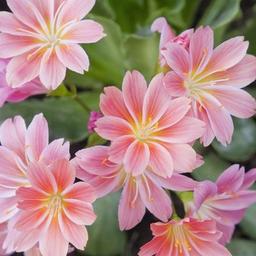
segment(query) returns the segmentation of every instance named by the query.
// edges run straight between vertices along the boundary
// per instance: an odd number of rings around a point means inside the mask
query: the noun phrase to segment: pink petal
[[[88,148],[80,151],[76,153],[77,159],[79,166],[91,174],[97,175],[104,176],[111,174],[116,171],[120,167],[116,164],[115,164],[108,160],[109,155],[108,153],[109,147],[105,146],[93,146],[95,147]]]
[[[166,60],[169,67],[173,70],[180,76],[182,77],[188,73],[190,69],[189,56],[188,52],[186,51],[184,47],[176,43],[169,43],[167,46],[167,50],[163,52],[163,54]]]
[[[73,184],[75,180],[75,174],[76,176],[75,168],[71,165],[69,161],[65,159],[61,159],[56,161],[52,164],[49,166],[49,168],[55,179],[58,189],[58,191],[62,191]]]
[[[67,159],[67,161],[70,157],[69,148],[70,148],[70,144],[69,142],[65,142],[64,144],[64,139],[58,139],[51,142],[51,143],[44,148],[41,154],[40,159],[41,159],[48,165],[57,160],[62,159]]]
[[[150,157],[150,153],[149,148],[147,144],[139,141],[134,141],[128,148],[125,155],[123,162],[124,163],[124,167],[127,173],[130,173],[135,176],[142,174],[145,170],[149,163]]]
[[[189,110],[191,106],[190,105],[191,100],[185,97],[179,97],[181,98],[177,98],[170,101],[170,103],[169,107],[162,117],[159,119],[158,123],[158,127],[161,127],[161,129],[170,127],[180,121],[186,114]]]
[[[0,223],[2,223],[6,221],[8,221],[14,217],[17,213],[19,211],[16,206],[17,202],[17,199],[14,197],[10,198],[8,198],[0,199]]]
[[[173,159],[171,155],[167,149],[163,146],[157,143],[152,142],[149,144],[150,156],[150,160],[149,164],[152,169],[153,172],[158,175],[165,178],[167,177],[171,177],[171,176],[173,173]]]
[[[112,116],[119,117],[128,121],[132,119],[130,115],[124,102],[123,96],[121,91],[116,87],[112,86],[110,86],[104,88],[104,94],[101,94],[100,99],[100,108],[102,113],[107,116],[109,115]]]
[[[76,247],[77,249],[84,250],[85,247],[88,239],[88,234],[86,229],[84,226],[75,224],[68,219],[64,214],[60,214],[59,217],[59,225],[62,233],[66,240]]]
[[[47,121],[44,117],[43,114],[37,114],[33,119],[31,123],[28,128],[26,135],[26,152],[30,160],[39,160],[42,152],[43,152],[44,148],[48,145],[49,137],[48,125]]]
[[[40,29],[40,23],[38,19],[38,10],[37,10],[35,5],[30,1],[24,0],[18,0],[20,1],[14,0],[7,0],[7,3],[9,7],[14,14],[18,19],[20,21],[25,24],[31,28],[35,29]]]
[[[56,0],[52,1],[53,0],[30,0],[38,10],[44,19],[45,19],[46,23],[51,23],[55,21],[53,21],[54,15],[54,9],[55,5],[59,5],[58,4],[54,2],[56,2]]]
[[[14,152],[2,146],[0,148],[0,165],[1,173],[0,177],[3,178],[7,178],[14,179],[15,182],[16,180],[16,185],[20,179],[21,182],[23,178],[24,180],[24,175],[23,171],[19,169],[16,163],[18,157],[17,156]]]
[[[145,79],[142,74],[137,71],[133,71],[132,73],[128,71],[125,76],[124,78],[122,87],[125,104],[131,115],[136,121],[141,122],[142,120],[142,111],[144,98],[147,90],[147,84]]]
[[[26,231],[30,230],[35,229],[41,224],[44,222],[48,214],[47,211],[43,210],[35,210],[37,211],[31,210],[27,210],[25,211],[21,211],[18,215],[16,222],[15,228],[20,231]]]
[[[172,157],[174,165],[174,170],[178,172],[192,172],[196,167],[196,153],[192,147],[190,145],[186,144],[170,144],[168,145],[167,146],[168,150]]]
[[[168,128],[154,132],[154,137],[162,141],[172,143],[187,143],[192,142],[201,136],[202,136],[205,130],[205,126],[203,122],[195,118],[189,117],[184,117],[181,121],[174,125],[169,128]]]
[[[88,14],[95,4],[95,0],[86,0],[88,1],[80,0],[67,0],[63,6],[59,14],[57,24],[63,24],[67,23],[72,20],[80,20],[86,16]]]
[[[32,37],[18,36],[7,34],[1,33],[0,36],[0,58],[8,58],[21,55],[34,49],[40,46],[37,44],[32,40],[34,40]]]
[[[126,135],[128,136],[122,136],[114,140],[111,144],[109,150],[109,160],[114,162],[117,163],[122,163],[126,152],[129,146],[134,140],[135,139],[134,136]]]
[[[41,201],[39,200],[44,200],[46,197],[45,193],[44,193],[41,191],[31,187],[20,187],[17,191],[16,195],[18,199],[18,201],[30,200],[34,201],[35,200]]]
[[[241,89],[236,88],[229,86],[210,86],[209,88],[209,92],[215,96],[218,100],[225,108],[232,115],[241,118],[249,118],[253,116],[256,112],[256,100],[248,93]],[[235,100],[239,98],[239,101]]]
[[[78,225],[90,225],[96,220],[96,216],[93,210],[92,204],[75,199],[65,199],[65,204],[64,211],[67,216],[70,220]]]
[[[23,159],[24,157],[25,141],[26,125],[24,120],[21,116],[17,116],[12,119],[8,119],[2,123],[1,127],[0,128],[0,140],[2,145],[13,151]]]
[[[122,192],[118,210],[118,215],[120,230],[128,230],[140,223],[145,213],[145,207],[138,193],[138,188],[136,182],[135,182],[131,179],[129,179],[126,183]]]
[[[227,85],[239,88],[242,88],[248,85],[253,82],[256,78],[256,60],[255,56],[247,54],[239,63],[232,67],[224,71],[217,72],[212,74],[209,78],[213,79],[211,80],[216,80],[216,84],[221,85]]]
[[[27,173],[28,173],[28,178],[34,188],[35,187],[41,190],[42,192],[51,194],[52,193],[57,192],[57,185],[55,181],[54,177],[51,172],[45,164],[37,162],[33,162],[35,163],[30,163]]]
[[[158,184],[159,187],[162,187],[170,190],[177,191],[193,191],[195,187],[196,187],[198,182],[184,175],[174,173],[170,178],[164,178],[160,177],[155,174],[151,173],[147,173],[147,176],[149,176],[151,180],[155,180],[153,181]]]
[[[36,55],[32,57],[28,57],[31,55],[29,53],[25,53],[25,54],[12,58],[7,67],[7,72],[6,77],[8,84],[14,88],[24,86],[24,84],[31,81],[39,75],[40,65],[41,61],[40,56]]]
[[[139,256],[148,256],[159,255],[156,253],[158,253],[164,242],[162,237],[154,237],[152,240],[141,247],[139,252],[138,255]]]
[[[241,189],[247,189],[251,187],[254,183],[256,180],[256,168],[254,168],[252,169],[245,174],[244,181],[242,186]]]
[[[175,34],[172,30],[167,21],[164,17],[159,17],[161,18],[157,18],[152,24],[151,27],[151,31],[154,32],[158,32],[161,34],[160,41],[160,49],[161,49],[169,42],[175,37]]]
[[[116,139],[121,136],[132,134],[132,129],[129,123],[123,119],[117,117],[109,116],[105,116],[97,120],[96,125],[95,131],[102,137],[109,140],[113,140]]]
[[[78,182],[67,188],[63,193],[64,197],[67,199],[73,199],[91,203],[92,203],[96,200],[94,188],[90,185],[84,182]]]
[[[45,53],[42,58],[40,69],[40,79],[41,81],[47,89],[51,90],[55,90],[63,81],[65,77],[66,73],[66,68],[60,61],[57,56],[55,51],[51,49],[48,49]]]
[[[99,198],[105,196],[110,193],[120,188],[122,180],[118,174],[103,177],[95,175],[90,174],[83,169],[76,163],[75,164],[76,169],[78,178],[87,182],[94,188],[97,198]],[[73,162],[73,163],[76,162],[76,158]]]
[[[243,37],[234,37],[224,42],[216,48],[214,50],[211,58],[208,64],[205,69],[207,73],[211,74],[218,71],[222,71],[232,67],[239,63],[245,56],[248,48],[249,43],[245,41]]]
[[[5,33],[13,35],[19,35],[23,33],[18,29],[21,28],[26,28],[24,29],[28,28],[16,18],[15,15],[9,12],[3,11],[1,11],[0,14],[0,31],[3,33]]]
[[[230,115],[227,110],[223,107],[219,101],[211,95],[207,93],[204,94],[204,99],[203,104],[208,116],[211,126],[212,129],[218,141],[219,141],[224,145],[231,142],[231,140],[234,128],[231,116]]]
[[[148,123],[152,124],[156,123],[165,112],[168,109],[170,97],[167,94],[165,89],[163,85],[163,74],[157,74],[152,80],[149,85],[148,89],[144,98],[143,109],[143,123],[147,124]]]
[[[217,186],[212,182],[208,181],[204,181],[200,183],[199,183],[197,187],[195,188],[194,193],[194,201],[196,209],[199,210],[199,209],[206,200],[213,197],[217,194]]]
[[[71,70],[76,72],[82,74],[89,69],[89,60],[88,56],[81,46],[74,44],[64,45],[64,44],[59,47],[56,47],[56,53],[59,59],[62,63],[65,66]]]
[[[235,192],[239,191],[243,183],[245,174],[244,169],[240,169],[239,165],[235,164],[237,165],[233,165],[226,169],[218,178],[216,182],[216,184],[218,188],[218,192],[221,193]]]
[[[63,40],[70,44],[71,43],[75,44],[80,43],[86,44],[90,43],[94,43],[97,42],[105,36],[103,26],[98,23],[92,20],[90,20],[86,19],[78,22],[71,26],[64,32],[63,33]]]
[[[208,26],[204,28],[202,27],[198,28],[192,36],[190,42],[189,50],[190,54],[190,58],[192,70],[195,70],[197,74],[198,73],[199,73],[204,70],[204,69],[212,55],[214,41],[213,30],[209,27]]]
[[[171,96],[176,97],[185,96],[186,92],[186,90],[184,84],[184,80],[173,71],[171,71],[167,73],[164,78],[164,84],[167,89],[167,91],[170,95]]]
[[[168,220],[172,213],[172,203],[170,198],[164,190],[156,185],[155,183],[145,176],[140,182],[138,186],[139,186],[139,192],[143,202],[148,210],[156,217],[160,219],[161,221],[165,222]]]
[[[47,231],[40,237],[39,246],[40,250],[43,255],[51,256],[62,255],[67,255],[68,249],[68,241],[64,238],[59,226],[58,221],[53,220],[50,225]]]

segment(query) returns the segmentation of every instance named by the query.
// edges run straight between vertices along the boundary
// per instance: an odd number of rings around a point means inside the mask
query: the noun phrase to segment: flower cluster
[[[256,191],[250,189],[256,179],[256,168],[248,171],[238,165],[232,165],[220,175],[216,182],[206,180],[201,182],[192,179],[190,174],[203,163],[203,159],[192,147],[198,138],[206,148],[215,138],[224,145],[230,143],[234,129],[231,115],[240,118],[249,118],[255,114],[256,102],[243,88],[256,79],[256,57],[247,54],[248,43],[241,37],[236,37],[222,43],[214,49],[213,31],[209,26],[186,30],[177,37],[164,18],[159,18],[152,25],[152,31],[161,33],[160,41],[159,68],[163,71],[154,76],[149,84],[141,73],[135,70],[125,74],[121,90],[114,86],[105,87],[100,97],[99,112],[92,112],[88,124],[89,133],[96,133],[109,143],[81,149],[71,160],[69,143],[60,138],[49,143],[48,123],[42,114],[36,115],[27,128],[23,118],[19,116],[5,120],[0,127],[0,255],[26,251],[26,255],[66,256],[71,246],[83,251],[89,238],[85,226],[93,224],[96,218],[92,205],[95,200],[115,191],[121,190],[118,217],[120,230],[129,230],[141,222],[147,210],[162,222],[151,224],[153,239],[139,249],[138,256],[191,256],[228,256],[232,254],[224,247],[230,241],[235,227],[242,219],[247,208],[256,202]],[[96,42],[105,36],[102,26],[93,20],[83,19],[95,5],[95,0],[6,0],[13,13],[0,11],[0,107],[6,102],[21,101],[32,95],[44,94],[57,88],[64,81],[67,68],[79,73],[87,71],[89,67],[88,56],[79,44]],[[175,212],[169,190],[179,195],[186,192],[189,199],[183,199],[185,214],[181,217]]]

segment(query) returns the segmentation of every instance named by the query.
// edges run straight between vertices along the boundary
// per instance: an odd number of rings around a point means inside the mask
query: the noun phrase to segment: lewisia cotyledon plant
[[[170,99],[163,84],[163,74],[159,74],[154,77],[148,86],[143,76],[137,71],[127,72],[123,80],[122,91],[115,87],[106,87],[100,99],[100,109],[104,116],[97,120],[95,131],[103,138],[111,141],[109,153],[109,158],[112,162],[124,165],[125,170],[135,176],[142,174],[149,165],[153,172],[163,177],[171,177],[174,170],[182,172],[187,172],[191,171],[195,168],[197,161],[196,153],[190,144],[203,135],[204,131],[204,123],[197,119],[186,115],[190,109],[190,100],[184,97],[173,100]]]
[[[232,165],[221,174],[215,183],[208,181],[202,181],[194,188],[194,201],[186,203],[188,214],[193,217],[205,220],[215,220],[217,225],[217,229],[224,233],[219,241],[223,244],[230,242],[232,236],[236,225],[241,221],[244,216],[247,209],[256,202],[256,192],[250,188],[256,180],[256,169],[253,169],[245,173],[245,170],[242,166],[240,169],[239,165]]]
[[[151,224],[151,229],[154,236],[153,240],[142,246],[138,255],[141,256],[203,256],[209,255],[214,256],[232,256],[225,247],[218,242],[219,238],[223,235],[216,228],[215,222],[211,220],[206,220],[204,221],[190,218],[186,218],[178,221],[172,220],[167,223],[157,223]]]
[[[232,38],[224,42],[214,49],[214,38],[212,29],[209,27],[201,27],[194,31],[187,33],[185,38],[182,34],[176,38],[166,32],[168,24],[164,19],[158,19],[152,28],[161,32],[163,44],[161,48],[161,58],[164,58],[170,70],[163,79],[170,96],[175,97],[185,96],[191,99],[192,103],[192,109],[191,114],[206,123],[206,130],[201,140],[205,146],[209,145],[215,137],[224,145],[231,142],[234,127],[233,126],[231,115],[241,118],[248,118],[254,115],[256,110],[256,102],[254,98],[245,91],[241,89],[254,81],[256,77],[256,57],[246,54],[249,43],[241,36]]]
[[[76,157],[73,161],[77,169],[77,177],[91,184],[95,189],[97,196],[101,197],[118,190],[122,188],[122,192],[118,210],[119,225],[121,230],[131,229],[141,221],[145,213],[146,208],[156,217],[162,221],[168,221],[172,213],[172,203],[170,197],[165,190],[166,189],[177,191],[191,191],[196,187],[197,182],[181,174],[175,173],[170,177],[163,177],[152,170],[149,165],[140,175],[133,176],[132,173],[126,171],[123,165],[114,163],[109,160],[109,146],[96,146],[77,152]]]
[[[42,83],[49,90],[53,90],[57,88],[65,78],[66,67],[78,73],[82,73],[89,68],[89,60],[87,55],[79,43],[94,43],[104,37],[103,27],[96,22],[88,19],[82,20],[94,6],[96,0],[7,0],[7,4],[13,13],[7,12],[0,12],[0,50],[0,58],[12,58],[7,67],[7,81],[10,86],[14,88],[19,87],[39,76]]]

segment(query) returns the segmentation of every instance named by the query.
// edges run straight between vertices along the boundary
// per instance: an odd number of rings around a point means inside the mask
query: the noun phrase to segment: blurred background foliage
[[[209,25],[215,30],[215,41],[217,45],[224,40],[236,35],[244,35],[246,39],[250,41],[249,53],[256,54],[256,0],[124,0],[97,0],[96,5],[89,17],[99,22],[104,26],[107,36],[97,44],[84,45],[91,62],[90,71],[84,75],[79,75],[69,71],[65,82],[58,90],[45,97],[36,97],[19,104],[6,104],[0,111],[0,121],[18,114],[24,116],[29,123],[35,113],[43,112],[49,121],[51,139],[62,137],[72,142],[72,152],[89,145],[99,144],[103,141],[94,134],[89,136],[86,128],[89,110],[98,110],[99,95],[105,85],[121,86],[123,76],[126,70],[136,69],[142,72],[149,81],[156,72],[158,58],[159,36],[151,33],[150,26],[156,17],[165,16],[175,31],[179,33],[186,29],[203,25]],[[74,255],[109,256],[135,256],[139,247],[150,239],[149,222],[157,221],[148,213],[142,223],[130,231],[121,233],[118,228],[117,218],[118,192],[96,202],[95,207],[98,217],[96,223],[89,229],[90,239],[85,252],[75,252]],[[216,141],[206,149],[197,143],[195,146],[198,152],[204,156],[205,164],[193,173],[193,177],[199,180],[208,179],[214,180],[228,166],[233,163],[240,163],[248,169],[256,166],[256,122],[253,118],[249,120],[235,120],[235,131],[232,142],[228,147],[223,147]],[[256,256],[256,204],[249,209],[243,222],[237,227],[234,238],[229,247],[234,256]],[[247,90],[256,97],[256,87],[252,84]],[[6,2],[1,0],[1,10],[7,9]]]

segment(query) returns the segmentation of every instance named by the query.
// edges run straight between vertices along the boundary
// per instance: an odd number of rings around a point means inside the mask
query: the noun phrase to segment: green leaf
[[[192,175],[198,180],[208,180],[215,181],[218,177],[229,165],[229,164],[220,158],[215,153],[211,152],[208,153],[208,154],[204,156],[204,160],[206,162],[200,167],[193,171]]]
[[[239,224],[242,229],[243,230],[245,234],[254,239],[256,239],[256,205],[255,203],[254,205],[250,207],[247,211],[245,216],[241,223]]]
[[[77,141],[81,141],[87,137],[87,122],[89,113],[85,111],[81,105],[80,105],[73,99],[69,97],[62,97],[60,98],[46,98],[42,100],[31,99],[21,103],[13,104],[6,104],[0,111],[0,122],[2,122],[7,118],[13,117],[16,115],[20,115],[24,117],[27,123],[31,122],[33,116],[37,114],[42,112],[45,116],[48,121],[49,125],[50,135],[51,139],[62,138],[73,142]],[[88,105],[92,107],[96,103],[94,103],[96,95],[92,93],[88,93],[81,96],[84,101],[88,103]]]
[[[92,133],[94,134],[90,134],[88,138],[87,147],[91,147],[97,145],[102,145],[106,143],[106,140],[100,137],[97,133]]]
[[[235,239],[227,246],[231,253],[235,256],[255,256],[256,254],[256,246],[255,242],[246,240],[244,239]]]
[[[115,193],[110,195],[103,198],[97,200],[94,205],[97,217],[96,221],[92,226],[88,227],[89,237],[88,245],[86,246],[85,253],[92,256],[98,256],[123,255],[124,250],[126,242],[126,237],[124,231],[123,233],[119,230],[118,223],[117,211],[120,195],[120,193]]]
[[[249,160],[256,152],[256,124],[254,120],[252,119],[243,120],[241,119],[234,119],[234,124],[235,128],[232,140],[232,142],[228,145],[226,147],[215,141],[212,144],[213,148],[218,152],[220,156],[228,160],[236,162],[241,162]]]
[[[206,9],[202,18],[199,23],[199,24],[204,25],[209,25],[216,29],[232,21],[236,16],[239,12],[240,8],[240,4],[241,0],[224,0],[226,1],[220,0],[212,0],[210,4],[207,9]]]
[[[155,75],[158,62],[159,48],[159,41],[157,35],[154,34],[149,37],[143,37],[134,35],[128,36],[126,42],[125,40],[126,56],[127,56],[126,60],[130,70],[136,69],[139,71],[149,80]]]

